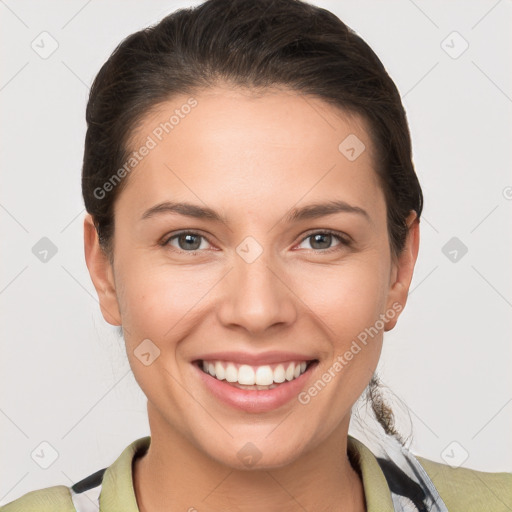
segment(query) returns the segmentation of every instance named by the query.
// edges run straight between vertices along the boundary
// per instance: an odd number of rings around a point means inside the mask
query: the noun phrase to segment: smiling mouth
[[[317,358],[309,361],[290,361],[274,364],[256,366],[231,362],[227,361],[215,360],[208,361],[204,360],[198,360],[194,362],[200,370],[219,381],[223,381],[231,386],[246,390],[270,390],[280,386],[280,385],[294,380],[298,378],[318,362]]]

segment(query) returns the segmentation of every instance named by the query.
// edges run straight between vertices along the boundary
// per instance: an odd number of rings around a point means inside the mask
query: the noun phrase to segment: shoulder
[[[456,468],[421,457],[415,456],[425,470],[435,486],[450,512],[510,512],[512,508],[512,473],[501,472],[497,473],[484,472],[461,467]]]
[[[121,454],[112,464],[97,471],[69,487],[62,485],[58,485],[29,492],[5,505],[0,507],[0,512],[74,512],[78,509],[91,510],[91,503],[94,510],[98,510],[98,501],[101,494],[108,510],[137,510],[135,498],[133,491],[132,470],[132,464],[134,457],[143,454],[149,446],[151,439],[149,435],[136,440],[126,447]]]
[[[5,505],[0,507],[0,512],[75,512],[69,488],[63,485],[59,485],[29,492],[15,500]]]

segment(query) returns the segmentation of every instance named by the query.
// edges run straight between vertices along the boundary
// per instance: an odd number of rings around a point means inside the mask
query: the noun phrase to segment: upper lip
[[[195,358],[195,361],[201,360],[212,361],[225,361],[256,366],[260,365],[271,364],[290,361],[310,361],[315,359],[315,357],[294,352],[274,351],[255,354],[239,352],[226,351],[224,352],[215,352],[201,355]]]

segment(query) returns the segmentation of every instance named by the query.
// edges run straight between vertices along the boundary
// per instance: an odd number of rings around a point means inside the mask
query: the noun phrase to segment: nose
[[[280,326],[281,328],[294,322],[297,316],[297,304],[299,300],[292,291],[290,281],[282,265],[274,258],[270,258],[264,250],[261,255],[253,261],[237,255],[234,261],[234,267],[224,280],[224,288],[220,305],[218,309],[218,317],[221,323],[227,328],[242,328],[252,335],[267,334],[270,328]]]

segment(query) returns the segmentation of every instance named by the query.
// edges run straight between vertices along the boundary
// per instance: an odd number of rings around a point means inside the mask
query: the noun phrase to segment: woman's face
[[[393,263],[389,246],[384,195],[376,176],[371,141],[361,118],[349,117],[321,100],[275,89],[259,93],[218,87],[194,95],[175,97],[147,116],[134,135],[132,148],[140,154],[115,205],[115,227],[112,268],[100,252],[90,221],[86,219],[86,255],[106,320],[123,327],[130,366],[147,399],[152,435],[171,431],[190,443],[192,447],[231,467],[247,467],[249,460],[260,467],[284,466],[347,431],[351,407],[369,382],[380,356],[383,331],[393,327],[405,303],[418,247],[417,222],[402,257]],[[273,389],[240,389],[236,382],[255,382],[266,388],[274,381]],[[204,367],[217,370],[217,377],[203,372]]]

